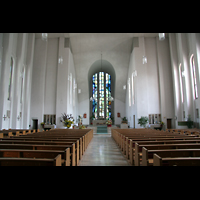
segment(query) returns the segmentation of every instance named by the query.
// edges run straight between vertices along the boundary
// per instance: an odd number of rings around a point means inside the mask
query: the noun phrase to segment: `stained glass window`
[[[104,118],[104,72],[99,72],[99,118]]]
[[[92,104],[93,102],[92,109],[93,107],[92,113],[93,111],[93,116],[94,116],[96,120],[97,118],[97,72],[94,76],[93,74],[93,100]]]
[[[92,85],[93,89],[93,94],[92,109],[93,117],[94,115],[95,119],[102,118],[110,118],[111,116],[111,103],[110,99],[111,95],[111,77],[108,73],[102,72],[100,72],[93,75]],[[105,83],[106,85],[103,84]]]
[[[110,102],[111,94],[111,77],[107,72],[106,75],[106,118],[110,118],[111,116],[111,100]]]

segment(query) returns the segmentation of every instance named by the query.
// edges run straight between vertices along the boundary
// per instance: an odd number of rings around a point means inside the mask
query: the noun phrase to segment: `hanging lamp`
[[[159,40],[161,41],[165,39],[165,33],[159,33]]]

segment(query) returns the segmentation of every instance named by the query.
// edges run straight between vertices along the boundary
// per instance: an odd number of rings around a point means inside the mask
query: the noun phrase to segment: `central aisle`
[[[126,159],[122,154],[120,150],[117,145],[113,139],[110,134],[106,135],[98,135],[94,134],[93,138],[88,147],[85,153],[80,162],[79,166],[130,166],[130,165]]]

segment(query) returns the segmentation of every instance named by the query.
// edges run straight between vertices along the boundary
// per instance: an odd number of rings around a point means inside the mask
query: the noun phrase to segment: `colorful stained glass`
[[[111,94],[111,77],[107,72],[106,75],[106,118],[110,118],[111,116],[111,100],[110,102]]]
[[[93,107],[92,113],[93,111],[93,116],[94,116],[96,120],[97,118],[97,72],[94,76],[93,74],[93,100],[92,104],[93,102],[92,109]]]
[[[93,75],[93,107],[92,113],[93,111],[93,116],[97,119],[99,115],[99,118],[110,118],[111,116],[111,103],[110,99],[111,95],[111,77],[108,73],[100,72]],[[104,87],[104,81],[106,85]],[[99,94],[99,96],[96,95]],[[96,106],[99,105],[99,107]]]

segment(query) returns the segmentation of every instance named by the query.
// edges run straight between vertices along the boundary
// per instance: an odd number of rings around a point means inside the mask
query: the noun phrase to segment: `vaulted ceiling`
[[[154,37],[158,36],[158,33],[48,33],[48,38],[52,38],[63,37],[70,38],[71,45],[76,73],[76,78],[78,87],[83,92],[79,95],[79,99],[84,100],[88,99],[88,81],[87,79],[89,70],[93,63],[101,59],[101,52],[102,54],[102,59],[108,61],[112,65],[115,70],[116,76],[116,82],[117,84],[115,92],[115,98],[125,103],[125,92],[123,89],[123,85],[125,85],[127,81],[128,70],[130,57],[132,48],[132,41],[133,37]],[[41,37],[41,33],[36,33],[36,38]]]

